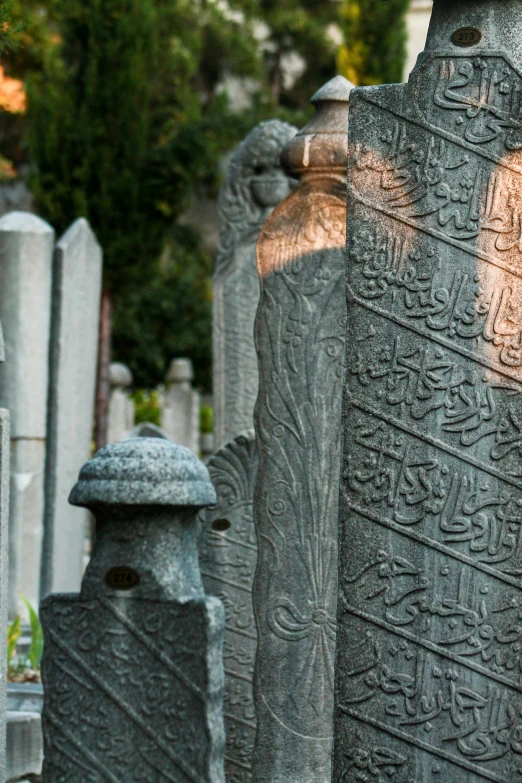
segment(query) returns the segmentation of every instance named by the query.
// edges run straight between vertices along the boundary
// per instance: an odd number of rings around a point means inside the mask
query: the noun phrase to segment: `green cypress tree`
[[[355,84],[363,86],[376,84],[401,82],[406,59],[406,46],[407,36],[405,16],[411,0],[342,0],[340,10],[340,23],[344,38],[344,43],[338,52],[337,61],[339,72]]]

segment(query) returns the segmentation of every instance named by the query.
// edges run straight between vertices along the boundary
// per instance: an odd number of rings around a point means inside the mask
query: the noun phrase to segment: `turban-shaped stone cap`
[[[104,447],[81,469],[78,481],[71,491],[69,502],[73,505],[91,508],[114,505],[137,506],[191,507],[199,508],[216,504],[216,495],[207,468],[189,449],[160,438],[137,437]]]

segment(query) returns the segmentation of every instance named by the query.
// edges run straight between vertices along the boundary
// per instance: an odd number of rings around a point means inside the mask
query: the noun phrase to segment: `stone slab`
[[[348,219],[347,263],[349,304],[340,525],[340,581],[336,693],[334,782],[393,778],[394,783],[516,781],[522,771],[522,690],[520,645],[522,484],[522,246],[519,216],[522,212],[522,128],[520,120],[522,7],[519,2],[435,0],[427,47],[406,86],[375,87],[352,92],[349,139]]]
[[[8,532],[9,510],[9,423],[10,419],[8,411],[0,409],[0,627],[3,631],[0,637],[0,781],[5,780],[6,768],[6,747],[5,724],[1,717],[5,715],[6,709],[7,651],[7,635],[4,631],[7,627],[8,607]]]
[[[251,767],[256,725],[256,717],[253,698],[253,678],[257,639],[257,632],[252,603],[252,589],[257,559],[257,540],[253,519],[253,500],[258,470],[258,457],[254,432],[251,430],[239,436],[220,449],[210,458],[207,465],[218,499],[217,504],[200,512],[201,536],[199,556],[205,593],[220,598],[225,608],[224,668],[225,676],[224,712],[226,735],[225,772],[228,783],[252,783]]]
[[[296,128],[278,120],[271,120],[259,124],[242,142],[232,156],[225,181],[218,196],[220,235],[213,284],[213,366],[214,408],[214,443],[216,449],[253,425],[253,414],[258,388],[258,371],[254,340],[254,318],[259,299],[259,283],[256,265],[256,245],[260,230],[274,208],[290,193],[292,182],[282,169],[280,163],[280,154],[285,145],[296,134]]]
[[[52,262],[54,232],[48,224],[30,213],[14,212],[0,218],[0,318],[6,336],[5,351],[7,362],[0,366],[0,405],[8,409],[11,415],[11,505],[9,515],[10,561],[9,586],[9,613],[11,617],[23,608],[17,594],[21,592],[34,606],[38,605],[43,511],[43,492],[46,434]]]
[[[90,456],[92,437],[97,369],[99,318],[102,277],[102,254],[101,249],[87,221],[79,218],[58,241],[54,255],[48,410],[48,433],[45,482],[44,530],[40,594],[42,598],[52,592],[63,592],[79,590],[83,569],[84,540],[88,529],[88,513],[83,509],[71,509],[68,503],[68,495],[81,467]]]
[[[43,752],[43,745],[41,721],[40,713],[15,711],[17,712],[7,712],[6,720],[7,730],[7,781],[14,781],[26,775],[38,775],[42,772]]]
[[[252,770],[255,783],[329,783],[331,778],[331,751],[333,731],[333,691],[337,581],[337,507],[340,459],[341,392],[346,312],[344,271],[346,167],[349,83],[340,76],[314,96],[317,114],[286,148],[282,156],[288,170],[301,179],[295,191],[273,212],[260,233],[257,252],[261,291],[255,332],[261,382],[254,420],[260,460],[254,511],[259,550],[254,589],[254,606],[259,638],[255,672],[255,699],[258,724]]]

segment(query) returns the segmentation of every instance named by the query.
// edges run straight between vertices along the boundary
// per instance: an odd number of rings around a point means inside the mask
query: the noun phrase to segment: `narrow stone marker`
[[[0,628],[6,629],[8,621],[8,526],[9,501],[9,448],[10,444],[9,431],[9,412],[0,408]],[[3,632],[0,638],[0,783],[4,783],[6,776],[6,707],[7,663],[7,634]],[[3,351],[0,355],[3,360]]]
[[[256,344],[259,358],[260,387],[255,420],[260,462],[254,510],[259,546],[258,563],[254,587],[254,606],[259,634],[255,686],[258,725],[253,762],[253,779],[258,783],[330,783],[331,773],[331,750],[333,730],[333,688],[337,579],[337,538],[342,380],[346,310],[344,273],[346,202],[346,167],[349,82],[337,76],[313,97],[318,113],[284,150],[285,167],[301,181],[294,193],[275,210],[261,231],[257,253],[262,290],[256,323]]]
[[[348,329],[340,522],[340,579],[334,765],[334,783],[392,780],[396,783],[516,783],[522,775],[522,550],[522,114],[522,4],[516,0],[435,0],[427,44],[407,85],[377,87],[352,91],[349,138],[348,219]]]
[[[259,298],[259,283],[256,265],[256,243],[262,226],[274,208],[291,192],[291,181],[281,168],[280,155],[285,145],[297,132],[296,128],[278,120],[260,123],[243,141],[232,156],[227,178],[219,194],[220,237],[213,283],[213,339],[214,441],[216,449],[253,426],[253,413],[258,390],[258,371],[254,340],[254,321]]]
[[[80,587],[83,569],[84,542],[88,534],[89,514],[83,509],[70,509],[68,495],[81,467],[90,456],[94,411],[98,347],[98,335],[102,277],[102,251],[87,221],[78,218],[57,243],[54,255],[51,318],[50,359],[47,422],[47,447],[45,473],[44,531],[43,536],[40,593],[41,599],[52,592],[77,591]]]
[[[33,214],[13,211],[0,219],[0,313],[5,339],[6,363],[0,366],[0,404],[10,411],[11,433],[9,532],[9,614],[12,618],[20,611],[26,615],[18,594],[22,593],[33,606],[38,606],[43,525],[44,491],[44,476],[47,430],[47,409],[49,349],[51,310],[51,287],[54,232],[51,226]]]
[[[253,501],[258,469],[258,457],[254,432],[251,430],[238,436],[213,455],[207,465],[217,496],[217,504],[199,513],[202,529],[200,547],[200,562],[204,587],[207,594],[217,596],[224,604],[226,616],[224,650],[225,684],[224,709],[226,736],[225,767],[226,778],[229,783],[251,783],[251,766],[256,724],[252,687],[257,635],[252,602],[252,588],[257,559],[257,542],[253,519]]]
[[[172,360],[166,380],[166,387],[161,396],[162,407],[161,420],[161,425],[167,436],[174,442],[191,449],[196,455],[199,451],[200,407],[200,393],[191,387],[194,374],[191,360],[182,358]]]
[[[45,758],[43,776],[44,783],[84,783],[86,779],[142,783],[224,783],[223,761],[224,735],[222,712],[223,686],[222,650],[224,614],[220,600],[204,596],[198,564],[196,511],[217,500],[206,467],[187,449],[160,438],[134,438],[102,449],[83,469],[70,497],[71,503],[91,509],[96,517],[96,545],[78,595],[52,595],[40,605],[45,641],[42,671],[45,693],[43,720]]]
[[[130,395],[130,389],[133,383],[133,376],[129,368],[124,364],[114,361],[110,366],[110,384],[111,390],[110,394],[107,444],[119,442],[130,436],[134,427],[134,402]]]

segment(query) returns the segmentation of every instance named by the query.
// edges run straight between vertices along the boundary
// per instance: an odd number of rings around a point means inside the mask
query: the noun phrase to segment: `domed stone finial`
[[[126,389],[132,385],[133,381],[133,376],[131,371],[125,364],[118,362],[112,362],[109,370],[110,378],[110,385],[114,388],[116,387]]]
[[[172,360],[166,379],[168,383],[181,383],[185,382],[189,383],[193,380],[194,376],[193,366],[191,360],[186,358],[177,358]]]
[[[311,100],[316,109],[316,114],[306,126],[291,140],[282,153],[282,162],[287,172],[300,176],[321,173],[346,176],[347,154],[348,114],[349,97],[354,85],[344,77],[338,75],[331,80],[315,93]]]
[[[175,444],[168,440],[156,437],[136,437],[102,448],[81,470],[78,482],[73,488],[70,495],[70,504],[95,509],[100,506],[160,506],[174,508],[190,507],[201,508],[216,503],[216,496],[207,468],[189,449]]]

